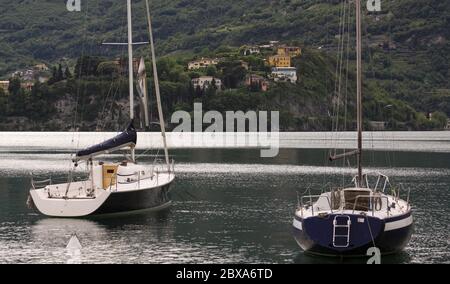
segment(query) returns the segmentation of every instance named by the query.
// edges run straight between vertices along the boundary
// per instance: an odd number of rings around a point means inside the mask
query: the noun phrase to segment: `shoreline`
[[[167,137],[170,149],[256,149],[276,148],[283,149],[350,149],[356,147],[356,132],[291,132],[269,133],[196,133],[168,132]],[[61,152],[65,151],[70,152],[97,144],[115,136],[118,132],[4,132],[0,132],[0,151],[28,151],[37,150],[44,151],[48,150]],[[430,131],[424,132],[411,131],[407,132],[364,132],[364,150],[384,151],[439,152],[450,152],[450,131]],[[156,149],[163,148],[160,132],[139,132],[136,150]]]

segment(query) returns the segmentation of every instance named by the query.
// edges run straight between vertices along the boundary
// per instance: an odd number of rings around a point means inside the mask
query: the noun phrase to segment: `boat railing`
[[[84,177],[80,176],[74,177],[70,177],[69,175],[69,178],[60,176],[61,177],[50,176],[48,177],[36,175],[32,173],[30,173],[31,177],[31,183],[32,189],[36,190],[37,189],[41,189],[51,185],[64,184],[68,183],[85,181],[87,179]]]
[[[173,158],[170,162],[169,160],[169,165],[167,169],[166,164],[166,162],[162,159],[155,159],[152,170],[155,168],[160,167],[161,167],[161,170],[158,170],[159,173],[167,173],[171,174],[175,172],[175,161]]]
[[[409,211],[410,207],[410,204],[409,199],[410,201],[410,196],[411,188],[405,189],[403,183],[400,183],[400,187],[398,189],[397,194],[393,197],[395,197],[395,200],[397,203],[400,198],[401,200],[401,192],[406,192],[406,200],[405,200],[407,204],[407,208]]]
[[[326,199],[328,203],[329,207],[327,210],[330,210],[332,214],[333,213],[333,209],[331,201],[329,196],[323,195],[305,195],[307,196],[302,196],[300,199],[300,206],[302,217],[303,215],[303,210],[305,209],[307,210],[308,208],[307,207],[311,206],[312,217],[313,215],[314,217],[314,204],[322,198]],[[309,200],[305,202],[306,199],[310,199]]]
[[[375,192],[382,192],[384,193],[386,189],[390,184],[389,177],[381,173],[377,172],[372,172],[370,173],[366,173],[363,175],[363,179],[365,183],[366,184],[362,184],[367,188],[371,189]],[[374,186],[372,187],[370,186],[369,177],[372,176],[377,176],[376,181]],[[359,187],[358,182],[358,176],[355,176],[352,181],[354,183],[355,187]]]
[[[32,175],[31,180],[31,185],[33,190],[40,189],[44,188],[52,184],[52,180],[51,178],[43,180],[35,180],[35,179]]]
[[[372,216],[376,215],[375,214],[375,211],[382,211],[383,209],[383,199],[387,200],[386,201],[385,206],[387,215],[388,213],[389,215],[389,200],[387,196],[369,195],[371,196],[365,195],[357,195],[353,204],[353,208],[352,213],[353,215],[356,211],[360,211],[362,210],[357,210],[357,206],[359,207],[363,207],[368,210],[367,211],[371,210],[372,212]],[[359,203],[360,199],[369,199],[369,202],[370,206],[364,206]]]

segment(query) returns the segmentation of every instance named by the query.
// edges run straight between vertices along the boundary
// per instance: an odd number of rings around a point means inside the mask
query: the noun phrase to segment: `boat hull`
[[[352,222],[348,247],[335,247],[333,244],[333,226],[331,222],[320,217],[312,217],[304,220],[296,216],[294,221],[293,230],[294,238],[301,248],[307,253],[320,255],[346,257],[363,256],[367,256],[368,249],[374,247],[378,248],[382,254],[392,254],[403,250],[410,240],[413,231],[413,227],[411,213],[385,220],[372,217],[364,217],[364,223],[358,223],[358,218],[362,221],[360,215],[349,215]],[[328,218],[333,219],[335,215],[329,215]]]
[[[170,193],[171,183],[157,187],[127,192],[112,192],[108,199],[94,212],[90,215],[118,214],[129,212],[148,210],[154,210],[163,209],[169,206],[171,202]]]
[[[32,202],[30,207],[35,209],[40,213],[50,217],[69,218],[79,218],[91,216],[130,213],[137,213],[143,211],[155,211],[164,209],[171,205],[170,190],[175,178],[169,178],[168,181],[159,185],[153,185],[142,189],[111,191],[100,191],[95,198],[49,198],[46,189],[32,190],[30,192]],[[74,182],[73,186],[81,185]]]

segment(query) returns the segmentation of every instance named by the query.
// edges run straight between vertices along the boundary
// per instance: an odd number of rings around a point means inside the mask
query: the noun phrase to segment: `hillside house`
[[[290,46],[279,46],[277,50],[277,54],[281,56],[285,56],[296,57],[301,55],[302,51],[300,47]]]
[[[269,65],[273,67],[291,67],[291,58],[290,56],[282,55],[273,55],[275,56],[270,56],[268,60]]]
[[[251,47],[246,47],[243,52],[244,55],[246,56],[256,54],[260,54],[261,52],[260,48],[256,46],[249,46]]]
[[[271,76],[275,82],[285,82],[296,83],[298,79],[297,75],[297,71],[295,67],[274,67],[276,68],[272,68],[272,72]]]
[[[8,81],[0,81],[0,89],[2,89],[6,92],[4,93],[8,93],[9,87],[10,82]]]
[[[206,68],[211,65],[216,65],[220,62],[218,61],[220,60],[216,59],[202,58],[202,59],[189,62],[188,65],[188,70],[196,70],[202,68]]]
[[[221,90],[222,87],[222,83],[220,79],[210,76],[200,76],[202,77],[192,79],[191,81],[194,88],[195,89],[199,88],[203,90],[208,89],[209,87],[214,85],[215,86],[217,90]]]
[[[14,72],[11,74],[11,77],[14,77],[12,78],[16,77],[21,78],[24,74],[24,72],[19,70]]]
[[[33,69],[29,69],[25,71],[22,77],[22,80],[25,81],[34,81],[35,79],[35,71]]]
[[[269,81],[265,78],[261,76],[253,74],[249,74],[251,75],[247,75],[245,83],[246,86],[252,89],[256,88],[256,89],[264,92],[268,91],[269,87]]]
[[[33,70],[40,71],[48,71],[49,69],[47,65],[42,63],[43,64],[38,64],[33,67],[35,69]]]
[[[24,89],[28,91],[32,91],[33,86],[34,88],[34,83],[32,82],[24,82],[26,83],[21,83],[21,88]]]

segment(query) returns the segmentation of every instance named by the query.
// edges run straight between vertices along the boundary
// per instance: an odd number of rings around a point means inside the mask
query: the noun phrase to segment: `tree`
[[[217,73],[217,69],[215,65],[209,65],[206,70],[206,75],[209,76],[214,76],[212,77],[216,76]]]
[[[21,89],[21,82],[19,78],[18,77],[14,77],[10,79],[10,81],[8,90],[11,96],[16,96],[20,93]]]
[[[75,76],[76,78],[80,78],[86,76],[92,76],[97,75],[97,70],[99,65],[102,61],[102,59],[98,57],[88,56],[81,56],[77,61],[77,63],[75,69]]]
[[[70,71],[69,67],[66,67],[64,74],[64,78],[66,79],[70,79],[72,76],[71,72]]]
[[[58,69],[56,76],[56,81],[54,82],[59,82],[63,80],[64,80],[64,76],[62,68],[62,66],[63,65],[59,64]]]
[[[433,114],[432,112],[431,121],[434,129],[443,129],[447,126],[448,120],[447,116],[445,113],[441,112],[434,112]]]
[[[6,117],[7,113],[7,97],[5,92],[1,87],[0,89],[0,118],[5,117]]]
[[[110,76],[115,77],[119,76],[120,71],[118,66],[115,62],[107,61],[105,62],[103,62],[98,65],[97,72],[99,75],[106,76]]]

